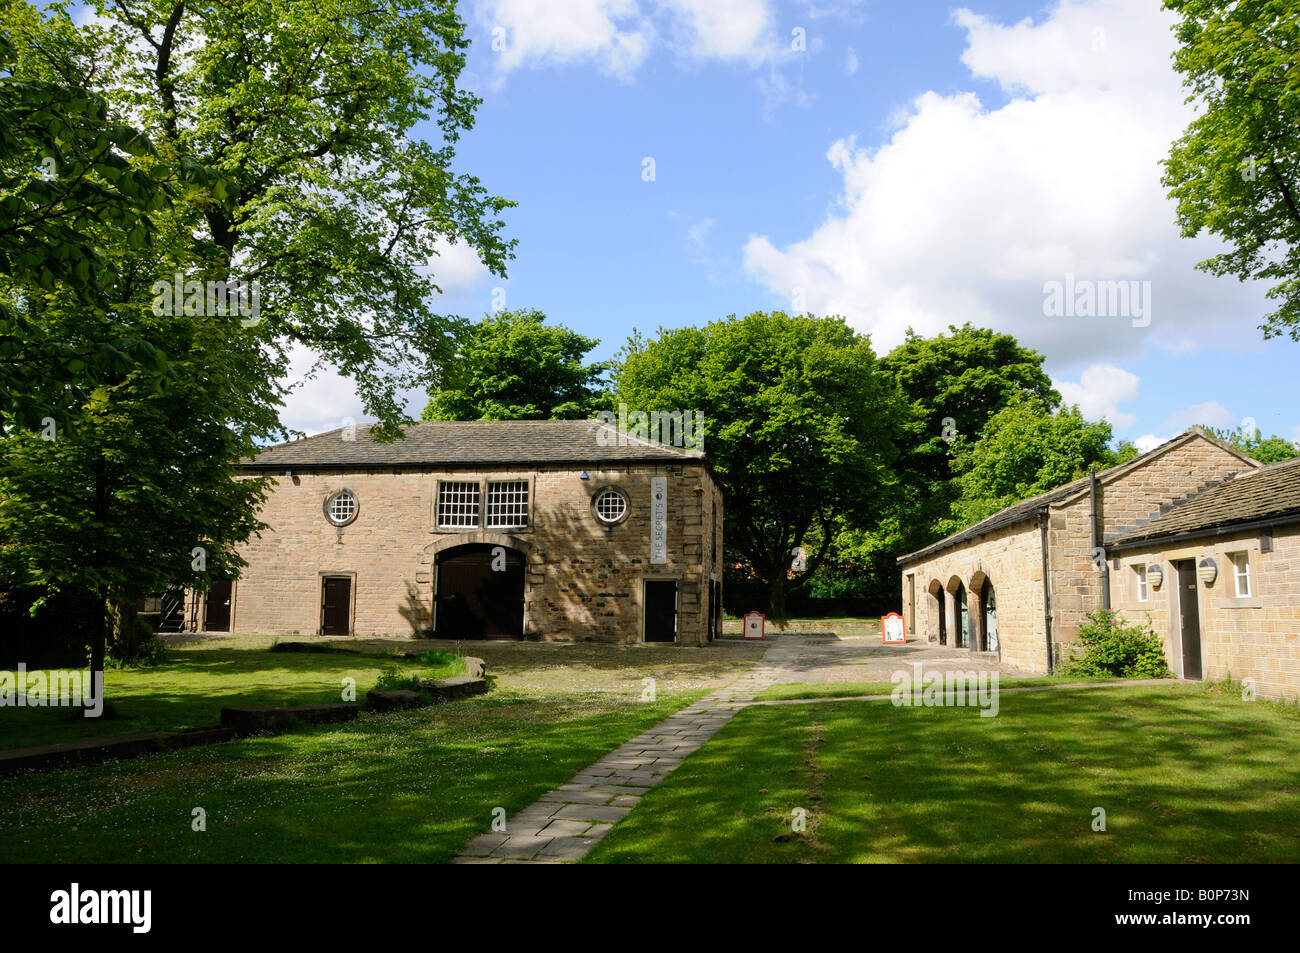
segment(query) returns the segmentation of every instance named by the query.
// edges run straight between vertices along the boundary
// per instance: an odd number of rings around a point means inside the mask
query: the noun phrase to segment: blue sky
[[[462,7],[473,41],[465,82],[483,98],[475,128],[459,144],[459,168],[520,205],[505,216],[518,248],[505,282],[488,276],[467,249],[451,247],[434,266],[446,289],[442,310],[481,316],[500,287],[507,307],[532,307],[602,342],[596,357],[611,356],[632,331],[698,324],[733,313],[773,308],[843,314],[886,352],[910,325],[925,334],[965,320],[1007,331],[1046,354],[1048,370],[1070,400],[1114,423],[1117,436],[1152,443],[1197,422],[1231,427],[1250,417],[1265,431],[1300,440],[1300,406],[1290,381],[1300,344],[1264,339],[1257,326],[1268,307],[1260,289],[1206,276],[1192,267],[1216,248],[1212,240],[1179,238],[1157,164],[1192,114],[1170,63],[1172,19],[1147,0],[1053,4],[897,2],[780,3],[773,0],[477,0]],[[1043,314],[1044,283],[1124,280],[1150,290],[1149,326],[1127,316],[1053,317]],[[288,422],[314,433],[361,414],[349,383],[327,373],[291,401]]]

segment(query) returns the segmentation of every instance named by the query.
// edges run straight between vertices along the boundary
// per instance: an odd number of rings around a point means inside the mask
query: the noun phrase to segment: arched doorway
[[[474,543],[453,547],[439,552],[436,557],[434,613],[434,633],[437,638],[471,639],[476,638],[522,637],[524,616],[525,556],[518,551],[501,545]]]
[[[938,645],[947,645],[947,632],[946,609],[944,598],[944,589],[939,580],[935,579],[928,585],[928,592],[934,601],[931,610],[937,618],[937,627]]]
[[[982,649],[987,652],[996,653],[1000,656],[1000,645],[997,626],[996,601],[996,596],[994,587],[990,580],[986,579],[981,590],[982,624]]]
[[[967,592],[965,585],[959,581],[953,593],[956,627],[956,646],[969,648],[971,644],[971,633]]]

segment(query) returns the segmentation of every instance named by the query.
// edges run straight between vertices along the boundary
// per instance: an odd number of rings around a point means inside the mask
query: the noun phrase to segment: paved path
[[[481,834],[470,841],[453,863],[572,863],[584,857],[611,828],[634,808],[646,791],[656,785],[770,684],[793,682],[888,681],[888,673],[918,661],[929,669],[974,668],[1017,674],[982,656],[977,663],[964,651],[918,643],[901,646],[882,646],[878,638],[830,639],[789,636],[775,641],[752,670],[627,742],[506,820],[505,831]]]
[[[783,675],[802,649],[796,640],[774,642],[757,666],[728,685],[690,705],[617,748],[507,820],[505,832],[490,832],[472,839],[453,863],[548,862],[574,862],[585,856],[616,822],[628,814],[648,789],[659,783],[679,764],[702,745],[765,688]]]

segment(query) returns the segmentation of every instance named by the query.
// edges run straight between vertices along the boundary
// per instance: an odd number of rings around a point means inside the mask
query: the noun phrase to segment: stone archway
[[[959,576],[953,575],[949,580],[945,590],[949,593],[950,610],[949,627],[953,635],[953,647],[969,648],[971,644],[970,621],[966,586]]]
[[[927,592],[934,601],[929,607],[929,614],[933,615],[936,620],[936,625],[930,630],[937,629],[938,645],[947,645],[947,611],[944,586],[937,578],[931,581],[927,588]],[[927,631],[927,638],[931,632]]]

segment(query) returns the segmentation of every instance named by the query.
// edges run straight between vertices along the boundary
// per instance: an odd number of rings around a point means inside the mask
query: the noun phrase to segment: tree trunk
[[[110,621],[106,610],[96,614],[98,622],[94,629],[91,642],[90,667],[91,686],[101,706],[103,700],[99,699],[104,681],[105,648]],[[106,604],[106,599],[102,597],[98,600],[98,604],[102,609]]]
[[[133,662],[140,653],[142,646],[142,636],[135,599],[120,597],[112,597],[107,601],[106,610],[112,628],[111,643],[115,651],[115,657],[124,662]]]
[[[773,576],[769,583],[769,610],[768,615],[773,618],[780,619],[786,618],[786,580],[783,574],[778,573]]]

